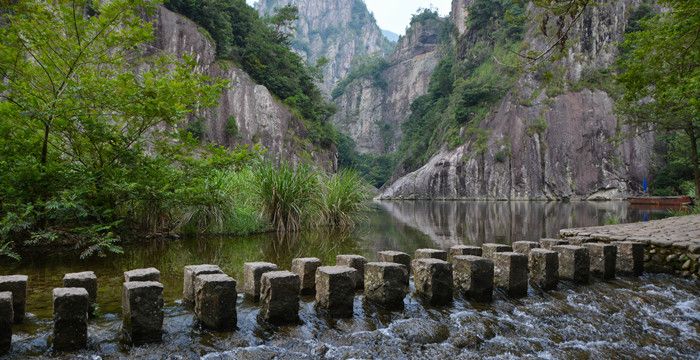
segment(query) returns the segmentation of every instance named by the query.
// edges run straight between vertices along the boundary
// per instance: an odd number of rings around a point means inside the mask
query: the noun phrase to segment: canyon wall
[[[189,19],[161,7],[155,20],[156,34],[155,50],[162,50],[180,57],[187,54],[194,56],[198,65],[198,70],[210,76],[229,80],[229,85],[222,94],[217,107],[201,111],[196,117],[201,120],[204,132],[203,140],[229,147],[240,145],[251,145],[259,143],[267,149],[270,157],[278,161],[289,161],[295,163],[303,161],[312,161],[325,169],[332,171],[336,169],[336,149],[323,149],[312,144],[306,137],[307,132],[302,122],[293,115],[288,108],[273,96],[266,87],[258,84],[246,73],[231,62],[216,60],[215,45],[201,28]]]
[[[638,5],[638,1],[601,1],[587,9],[570,33],[566,52],[546,65],[553,77],[544,79],[534,71],[524,71],[514,86],[479,126],[488,136],[487,147],[480,146],[474,138],[452,150],[445,146],[417,171],[401,176],[383,190],[380,199],[576,199],[598,200],[623,198],[640,190],[643,179],[649,175],[654,139],[652,134],[624,127],[616,116],[613,98],[601,88],[593,86],[576,86],[592,74],[603,74],[603,82],[612,82],[611,78],[600,71],[612,66],[617,56],[617,44],[623,37],[630,13]],[[541,11],[530,6],[528,10],[528,28],[523,48],[544,51],[551,42],[542,36],[539,26]],[[453,11],[453,16],[468,16],[466,11]],[[468,41],[468,33],[457,39],[461,42]],[[454,0],[457,7],[470,1]],[[561,87],[553,90],[552,81]]]

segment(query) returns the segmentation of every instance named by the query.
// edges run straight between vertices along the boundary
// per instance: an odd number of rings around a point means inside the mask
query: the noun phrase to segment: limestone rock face
[[[396,150],[402,136],[401,125],[410,117],[410,105],[416,98],[427,93],[431,76],[441,57],[438,47],[440,34],[444,27],[444,20],[433,19],[412,24],[405,35],[401,37],[394,51],[388,58],[388,66],[379,75],[381,81],[365,78],[357,79],[348,85],[344,92],[334,100],[337,111],[332,120],[339,130],[350,137],[356,142],[358,151],[362,153],[384,154]]]
[[[256,6],[262,16],[273,14],[276,9],[290,4],[296,6],[299,11],[299,18],[295,25],[294,40],[292,44],[293,49],[312,65],[325,56],[330,62],[322,69],[323,80],[319,87],[329,95],[337,83],[348,75],[354,60],[359,57],[374,54],[384,55],[391,48],[391,44],[383,35],[374,18],[361,0],[260,0]]]
[[[602,90],[576,89],[572,86],[565,86],[559,93],[542,91],[548,86],[532,72],[525,72],[490,115],[478,126],[490,135],[485,151],[480,151],[474,138],[451,150],[445,147],[431,158],[424,166],[408,174],[395,173],[395,181],[384,189],[380,197],[386,199],[575,199],[597,200],[620,199],[637,191],[642,181],[649,173],[654,135],[649,133],[624,138],[619,144],[614,142],[619,126],[612,97]],[[586,75],[608,67],[615,61],[617,54],[617,42],[622,39],[629,14],[637,2],[630,0],[599,4],[588,9],[580,21],[576,23],[569,37],[568,52],[552,65],[559,71],[555,76],[564,83],[575,84]],[[544,50],[550,42],[543,38],[535,22],[537,10],[530,7],[528,29],[524,41],[528,48],[534,50]],[[458,11],[469,0],[453,0]],[[635,134],[635,130],[622,128],[626,134]],[[457,41],[467,41],[467,35]]]
[[[229,80],[229,86],[222,94],[217,107],[203,111],[197,116],[203,120],[205,131],[204,140],[230,147],[260,143],[268,149],[268,154],[277,161],[284,160],[297,163],[310,156],[314,163],[328,170],[336,170],[336,149],[323,149],[313,145],[307,138],[308,132],[302,122],[294,116],[286,106],[277,100],[267,88],[258,84],[246,73],[231,62],[217,60],[215,45],[195,23],[184,17],[161,7],[155,21],[156,37],[155,48],[178,56],[191,55],[197,60],[199,70],[208,75]],[[228,130],[232,122],[236,123],[237,133]]]
[[[453,0],[452,3],[451,19],[460,36],[466,32],[466,21],[468,16],[468,12],[467,7],[471,4],[472,0]]]

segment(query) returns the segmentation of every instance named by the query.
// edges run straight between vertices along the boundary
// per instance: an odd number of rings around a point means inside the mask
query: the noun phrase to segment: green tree
[[[298,18],[298,8],[293,5],[289,4],[282,7],[275,9],[275,13],[267,19],[273,26],[276,36],[276,41],[289,45],[289,40],[295,29],[294,24]]]
[[[659,3],[669,10],[641,22],[639,31],[628,33],[622,48],[622,54],[619,63],[621,72],[618,79],[626,91],[619,105],[629,124],[664,132],[680,132],[688,138],[688,150],[692,165],[696,189],[700,189],[700,163],[698,151],[698,142],[700,138],[700,0],[663,0]]]
[[[63,237],[81,242],[76,233],[86,234],[98,243],[83,243],[88,250],[113,245],[103,239],[115,239],[110,231],[126,217],[117,213],[119,206],[135,198],[135,192],[147,199],[146,184],[164,180],[178,171],[173,162],[182,154],[178,128],[195,109],[213,105],[225,83],[197,74],[193,60],[182,61],[153,51],[145,52],[154,39],[153,23],[143,19],[154,14],[157,3],[149,0],[116,0],[99,2],[86,0],[20,0],[3,3],[3,11],[0,15],[0,106],[0,146],[4,151],[0,166],[3,176],[0,180],[0,237],[7,238],[27,237],[35,242]],[[154,185],[151,189],[164,189],[163,184]]]

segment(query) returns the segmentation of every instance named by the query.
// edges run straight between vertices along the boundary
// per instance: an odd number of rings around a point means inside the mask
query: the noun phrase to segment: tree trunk
[[[50,130],[50,126],[48,123],[44,125],[44,135],[42,147],[41,160],[41,164],[44,165],[47,163],[48,146],[49,134]]]
[[[695,191],[696,199],[700,199],[700,162],[698,154],[698,135],[695,130],[691,125],[687,131],[690,138],[691,150],[691,159],[693,166],[695,182]]]

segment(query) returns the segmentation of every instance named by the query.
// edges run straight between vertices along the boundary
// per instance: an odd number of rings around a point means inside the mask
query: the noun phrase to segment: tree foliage
[[[688,151],[694,174],[696,189],[700,187],[700,163],[698,151],[698,142],[700,138],[700,10],[700,0],[662,0],[661,4],[669,9],[640,22],[639,31],[631,32],[626,35],[619,64],[621,72],[617,79],[624,87],[624,95],[620,103],[620,108],[625,115],[627,122],[638,127],[652,129],[663,132],[679,132],[687,137]]]

